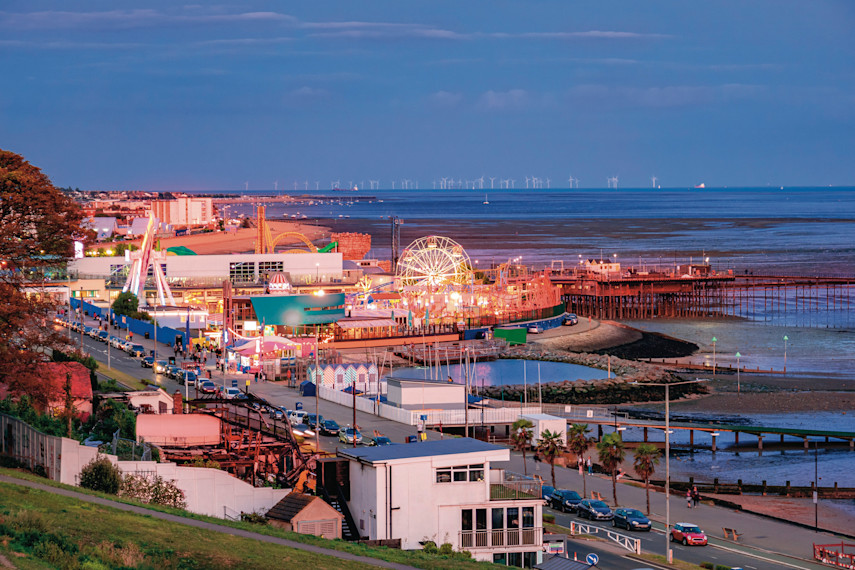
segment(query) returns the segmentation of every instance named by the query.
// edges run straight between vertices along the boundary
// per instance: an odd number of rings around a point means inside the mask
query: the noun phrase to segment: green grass
[[[422,568],[495,568],[493,564],[462,559],[460,556],[448,557],[427,554],[421,551],[405,551],[380,547],[372,547],[344,541],[323,539],[318,537],[290,532],[274,527],[227,520],[192,513],[183,510],[154,505],[147,505],[103,493],[66,485],[19,470],[0,468],[0,474],[36,482],[53,487],[68,489],[85,494],[104,498],[186,518],[208,522],[219,525],[287,539],[293,541],[346,552],[367,557],[376,558]],[[156,520],[160,523],[167,523],[146,516],[123,513],[129,516],[135,516],[143,520]],[[6,506],[3,494],[4,486],[0,486],[0,505]],[[220,533],[195,529],[210,536],[219,537]],[[66,499],[81,504],[85,504],[71,499]],[[188,529],[181,524],[176,526]],[[114,512],[122,512],[109,509]]]
[[[114,380],[119,384],[133,390],[143,390],[149,383],[134,377],[126,373],[113,368],[108,368],[105,363],[99,361],[98,371],[105,376]]]
[[[647,561],[655,563],[679,570],[705,570],[700,566],[674,558],[671,565],[667,564],[665,556],[652,554],[644,554],[638,555],[632,554],[628,557],[635,559]]]

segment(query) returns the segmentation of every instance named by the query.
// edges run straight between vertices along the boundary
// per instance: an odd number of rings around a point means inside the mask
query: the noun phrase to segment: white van
[[[288,418],[289,422],[293,425],[300,425],[304,423],[304,418],[307,416],[308,412],[301,410],[295,410],[297,411],[292,411]]]
[[[221,397],[225,399],[232,399],[239,398],[243,395],[241,391],[237,388],[233,387],[227,387],[225,388],[221,388]]]

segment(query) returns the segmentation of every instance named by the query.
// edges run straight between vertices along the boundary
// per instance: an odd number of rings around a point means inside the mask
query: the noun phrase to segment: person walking
[[[592,462],[590,456],[586,459],[586,463],[588,474],[591,475],[592,473]]]
[[[693,506],[696,507],[698,506],[700,498],[700,495],[698,490],[696,486],[694,486],[692,490],[692,498]]]
[[[692,501],[693,497],[691,489],[689,489],[686,494],[687,502],[687,508],[692,508]]]

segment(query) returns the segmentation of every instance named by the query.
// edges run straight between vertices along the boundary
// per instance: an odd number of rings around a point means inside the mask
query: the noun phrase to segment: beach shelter
[[[311,397],[315,396],[315,384],[308,380],[304,380],[300,385],[300,390],[301,396],[306,397]]]

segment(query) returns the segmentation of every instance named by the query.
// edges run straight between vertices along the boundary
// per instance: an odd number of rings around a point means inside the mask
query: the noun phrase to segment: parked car
[[[150,368],[153,366],[154,362],[154,358],[150,356],[149,356],[142,358],[140,361],[141,367],[145,367]]]
[[[612,525],[619,528],[622,527],[628,530],[638,530],[651,531],[651,522],[645,515],[636,509],[626,508],[619,508],[614,511],[614,516],[612,520]]]
[[[528,333],[531,334],[539,334],[543,332],[543,329],[538,325],[532,325],[528,327]]]
[[[193,371],[186,370],[188,371],[184,371],[180,377],[180,384],[186,384],[192,386],[197,384],[199,378],[197,374]]]
[[[299,425],[304,423],[304,419],[309,414],[303,410],[296,410],[291,412],[291,413],[288,417],[289,422],[293,425]]]
[[[214,383],[210,381],[203,381],[199,387],[200,391],[204,393],[215,393],[218,391],[218,387]]]
[[[565,318],[562,324],[566,326],[573,326],[577,324],[578,324],[578,316],[575,314],[568,314]]]
[[[318,421],[315,413],[309,413],[304,417],[303,422],[305,424],[311,429],[316,429]],[[321,414],[320,419],[320,423],[324,423],[324,418]]]
[[[157,360],[154,365],[155,371],[158,374],[162,374],[166,372],[169,365],[167,360]]]
[[[183,371],[180,366],[175,365],[167,364],[165,372],[165,375],[173,379],[179,379],[180,375]]]
[[[138,357],[144,355],[146,351],[145,347],[139,344],[131,344],[127,351],[131,356]]]
[[[339,432],[341,428],[338,423],[334,420],[329,419],[323,421],[320,428],[320,434],[327,436],[336,436]]]
[[[554,490],[554,487],[547,485],[542,485],[541,488],[543,501],[544,499],[547,503],[547,504],[551,505],[550,497]]]
[[[392,445],[392,442],[390,438],[383,436],[377,436],[366,439],[365,444],[369,446],[379,446]]]
[[[92,338],[97,338],[100,332],[98,328],[92,327],[87,327],[86,334]]]
[[[283,409],[274,407],[269,410],[269,415],[270,419],[277,420],[283,420],[285,417],[285,413]]]
[[[354,444],[352,443],[360,444],[362,441],[362,436],[360,432],[354,428],[350,427],[344,427],[339,432],[339,440],[344,443],[349,444]]]
[[[220,388],[220,396],[225,399],[240,399],[244,395],[238,388],[230,387]]]
[[[580,501],[576,508],[578,516],[583,518],[587,518],[590,520],[610,520],[613,518],[614,514],[605,502],[597,500],[585,499]]]
[[[105,330],[102,330],[98,332],[96,339],[102,342],[107,342],[109,338],[109,332]]]
[[[684,545],[698,545],[703,546],[707,545],[707,538],[705,534],[697,525],[690,523],[676,523],[671,530],[670,539],[673,542],[680,542]]]
[[[581,496],[576,491],[568,490],[554,489],[549,498],[550,506],[555,509],[561,510],[562,512],[575,511],[582,500]]]

